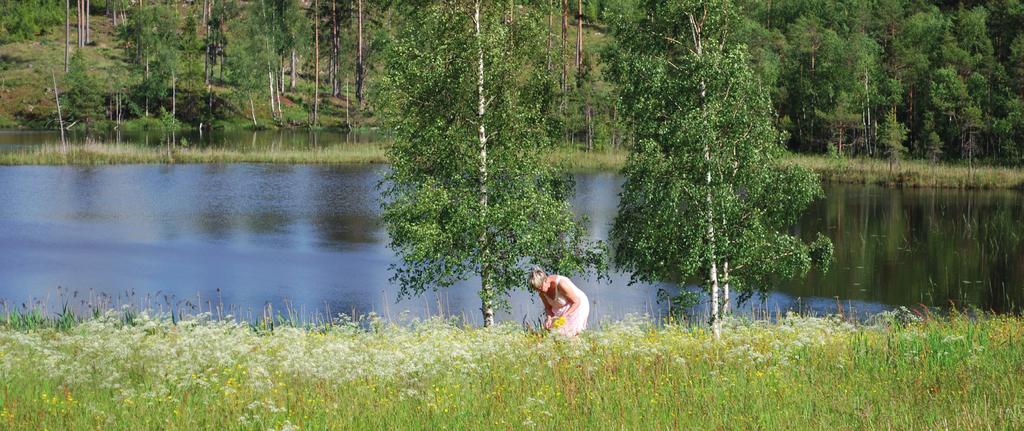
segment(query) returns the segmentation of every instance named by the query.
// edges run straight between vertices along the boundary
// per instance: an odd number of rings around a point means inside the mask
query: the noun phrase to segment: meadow
[[[509,322],[485,330],[438,318],[386,322],[373,316],[357,320],[339,318],[327,324],[246,323],[204,315],[174,320],[153,314],[111,311],[82,320],[15,313],[0,318],[0,428],[11,430],[148,429],[788,429],[1018,429],[1024,427],[1024,319],[990,315],[933,318],[905,312],[884,314],[864,323],[851,323],[835,317],[787,316],[771,321],[732,318],[717,342],[702,326],[657,324],[644,317],[606,323],[576,339],[547,336]]]

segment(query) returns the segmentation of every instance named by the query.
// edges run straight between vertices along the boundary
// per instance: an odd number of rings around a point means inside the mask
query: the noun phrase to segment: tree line
[[[776,121],[790,150],[899,159],[906,154],[919,158],[972,161],[1018,165],[1024,160],[1024,7],[1018,0],[956,1],[895,0],[741,0],[729,6],[737,16],[730,42],[745,45],[756,78],[769,88]],[[375,54],[394,41],[398,26],[423,4],[396,0],[75,0],[29,0],[5,3],[0,20],[0,41],[28,40],[43,32],[64,30],[66,37],[68,70],[74,51],[91,49],[89,27],[105,17],[114,29],[128,69],[102,84],[88,80],[72,85],[93,85],[103,101],[93,108],[109,120],[151,116],[168,111],[178,120],[194,126],[229,117],[264,117],[280,126],[319,124],[323,108],[336,121],[330,125],[351,126],[356,115],[372,117],[377,95],[372,86],[375,73],[384,66]],[[556,79],[557,109],[550,113],[565,142],[587,149],[627,146],[636,140],[617,103],[620,90],[605,73],[619,45],[612,28],[614,22],[643,14],[646,0],[523,0],[511,3],[509,19],[516,20],[518,10],[529,8],[544,31],[545,70]],[[96,113],[71,109],[70,116],[89,122]]]
[[[5,3],[0,38],[5,44],[27,40],[52,32],[63,32],[66,106],[69,120],[92,126],[107,126],[136,118],[165,118],[179,126],[206,127],[221,119],[250,118],[254,127],[298,125],[351,127],[354,117],[366,108],[371,33],[382,31],[386,5],[359,0],[77,0],[73,7],[70,1],[33,0],[31,5]],[[84,55],[95,48],[96,20],[106,20],[100,25],[111,33],[118,54],[106,76],[92,71],[96,56]],[[320,121],[325,109],[335,122],[325,125]],[[259,124],[259,118],[272,124]]]

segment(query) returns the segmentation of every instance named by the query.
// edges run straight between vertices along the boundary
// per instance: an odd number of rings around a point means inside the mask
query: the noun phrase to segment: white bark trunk
[[[210,36],[211,28],[209,23],[211,19],[212,9],[212,5],[209,0],[207,0],[204,5],[204,17],[205,15],[204,23],[206,31],[205,34],[205,47],[204,70],[204,82],[208,87],[208,93],[210,90],[211,71],[210,56],[211,55]]]
[[[361,109],[363,105],[363,91],[365,70],[364,57],[364,48],[363,29],[364,19],[363,0],[357,0],[357,58],[356,67],[355,88],[357,103]]]
[[[290,83],[290,91],[294,92],[296,88],[297,82],[297,57],[295,49],[292,49],[291,54],[291,59],[290,72],[291,76]]]
[[[65,29],[65,35],[64,58],[64,72],[68,74],[69,68],[70,25],[69,23],[70,17],[70,0],[66,0]]]
[[[252,118],[252,122],[253,120],[254,127],[258,127],[258,125],[256,119],[254,107],[253,99],[250,95],[249,99],[250,103],[250,107]]]
[[[319,1],[315,1],[315,20],[313,28],[315,39],[315,66],[313,82],[314,84],[314,95],[313,108],[312,125],[315,126],[318,124],[319,92],[320,79],[319,66],[319,26],[320,22],[319,17]]]
[[[730,311],[730,302],[729,269],[729,262],[725,261],[723,265],[723,296],[722,313],[723,317],[729,315]]]
[[[709,274],[711,282],[711,322],[713,334],[716,340],[721,338],[721,321],[719,312],[720,308],[719,289],[717,270],[717,264],[712,262]]]
[[[578,0],[577,21],[576,59],[575,64],[577,68],[577,75],[580,76],[582,71],[581,66],[582,66],[583,46],[583,13],[582,8],[583,4],[583,0]],[[577,86],[581,85],[578,81]]]
[[[84,10],[85,14],[85,44],[88,45],[90,41],[90,11],[91,3],[89,0],[85,0],[85,6]]]
[[[66,142],[65,131],[62,116],[61,107],[59,99],[59,91],[56,82],[55,78],[55,74],[51,71],[54,92],[60,130],[61,138],[61,144],[62,152],[66,154],[68,150],[67,141]]]
[[[486,109],[486,103],[484,89],[484,63],[483,42],[481,32],[480,0],[476,0],[474,20],[478,49],[478,117],[479,129],[478,133],[479,143],[479,201],[483,217],[486,221],[488,204],[487,171],[487,135],[484,120]],[[481,292],[484,327],[494,326],[493,293],[489,278],[490,274],[488,249],[489,245],[489,239],[485,231],[480,234],[482,269],[481,273],[482,281]]]
[[[716,340],[720,338],[721,332],[719,289],[716,248],[716,235],[714,225],[714,216],[712,187],[712,150],[709,143],[705,142],[704,149],[704,154],[706,165],[706,229],[709,265],[710,263],[709,275],[711,295],[711,324],[713,333]],[[699,58],[703,55],[701,34],[703,22],[698,23],[691,14],[689,18],[696,54]],[[706,122],[706,84],[702,79],[699,86],[702,114]]]
[[[268,82],[270,91],[269,96],[270,108],[272,116],[276,116],[277,110],[275,106],[275,94],[274,75],[272,70],[268,70]]]

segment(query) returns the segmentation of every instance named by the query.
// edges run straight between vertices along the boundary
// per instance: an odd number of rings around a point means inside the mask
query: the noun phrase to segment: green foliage
[[[508,3],[487,2],[482,6],[479,38],[475,34],[472,3],[430,2],[406,17],[395,38],[388,43],[386,75],[383,81],[383,113],[395,139],[388,156],[392,167],[385,180],[383,220],[391,238],[391,246],[403,260],[394,270],[403,295],[418,294],[428,289],[445,287],[474,274],[482,279],[481,296],[485,307],[504,304],[507,291],[523,287],[527,264],[539,264],[551,272],[569,275],[600,261],[601,254],[588,246],[583,225],[573,218],[568,201],[572,187],[543,156],[551,146],[546,114],[552,101],[552,77],[545,72],[542,17],[529,7],[520,9],[514,23],[505,19]],[[483,94],[478,94],[478,49],[483,55]],[[480,97],[485,98],[485,112],[477,112]],[[481,127],[486,129],[487,144],[480,143]]]
[[[906,151],[906,147],[903,144],[907,138],[908,130],[905,126],[896,119],[895,111],[891,111],[886,117],[886,119],[880,129],[879,135],[879,142],[888,158],[890,162],[890,167],[893,163],[897,163],[903,156]]]
[[[730,42],[729,32],[735,22],[731,1],[679,1],[649,2],[642,18],[621,21],[614,27],[619,53],[609,72],[620,89],[622,111],[634,127],[638,142],[624,169],[626,180],[611,236],[616,247],[615,262],[633,273],[633,281],[687,280],[695,278],[710,287],[705,276],[714,265],[721,271],[729,264],[728,282],[740,291],[769,290],[771,276],[791,277],[804,274],[811,265],[808,246],[787,232],[798,216],[811,201],[822,194],[817,178],[807,170],[777,163],[783,152],[780,135],[773,125],[770,100],[750,67],[743,46]],[[691,21],[700,27],[700,33],[691,28]]]
[[[0,43],[7,43],[28,40],[48,31],[53,27],[62,24],[64,20],[64,0],[6,0],[0,3]]]
[[[156,3],[152,3],[135,9],[129,16],[128,23],[121,27],[119,36],[125,44],[125,54],[131,61],[133,71],[136,77],[136,84],[132,90],[133,102],[136,115],[148,115],[152,112],[159,112],[155,108],[169,101],[172,83],[178,72],[181,49],[178,43],[179,35],[179,14],[177,8],[172,5]]]
[[[263,15],[265,6],[259,2],[252,2],[246,14],[238,22],[238,28],[234,34],[236,37],[234,42],[228,46],[227,59],[225,66],[227,80],[245,98],[251,98],[267,94],[269,90],[268,73],[272,62],[276,63],[273,50],[272,33],[266,30],[266,21]]]
[[[82,122],[88,124],[102,119],[104,114],[103,107],[103,89],[92,75],[88,71],[88,65],[82,50],[76,50],[69,63],[69,70],[65,78],[65,84],[66,88],[63,95],[66,100],[66,114],[70,120]]]

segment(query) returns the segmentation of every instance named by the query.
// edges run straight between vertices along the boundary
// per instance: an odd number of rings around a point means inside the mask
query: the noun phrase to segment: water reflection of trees
[[[310,202],[314,207],[311,221],[317,232],[319,245],[330,249],[343,250],[350,248],[353,244],[370,244],[380,241],[377,193],[376,187],[381,177],[376,171],[363,168],[358,169],[339,167],[335,168],[319,168],[315,170],[315,181],[311,182]]]
[[[891,304],[922,304],[930,306],[966,305],[972,304],[987,310],[1002,312],[1020,310],[1024,300],[1021,283],[1024,278],[1024,241],[1021,225],[1024,215],[1021,193],[1006,191],[896,190],[873,187],[849,186],[832,186],[827,188],[827,198],[816,203],[800,223],[812,231],[823,229],[829,232],[835,242],[835,265],[827,274],[812,274],[806,281],[793,283],[783,288],[788,293],[801,296],[819,296],[871,300]]]

